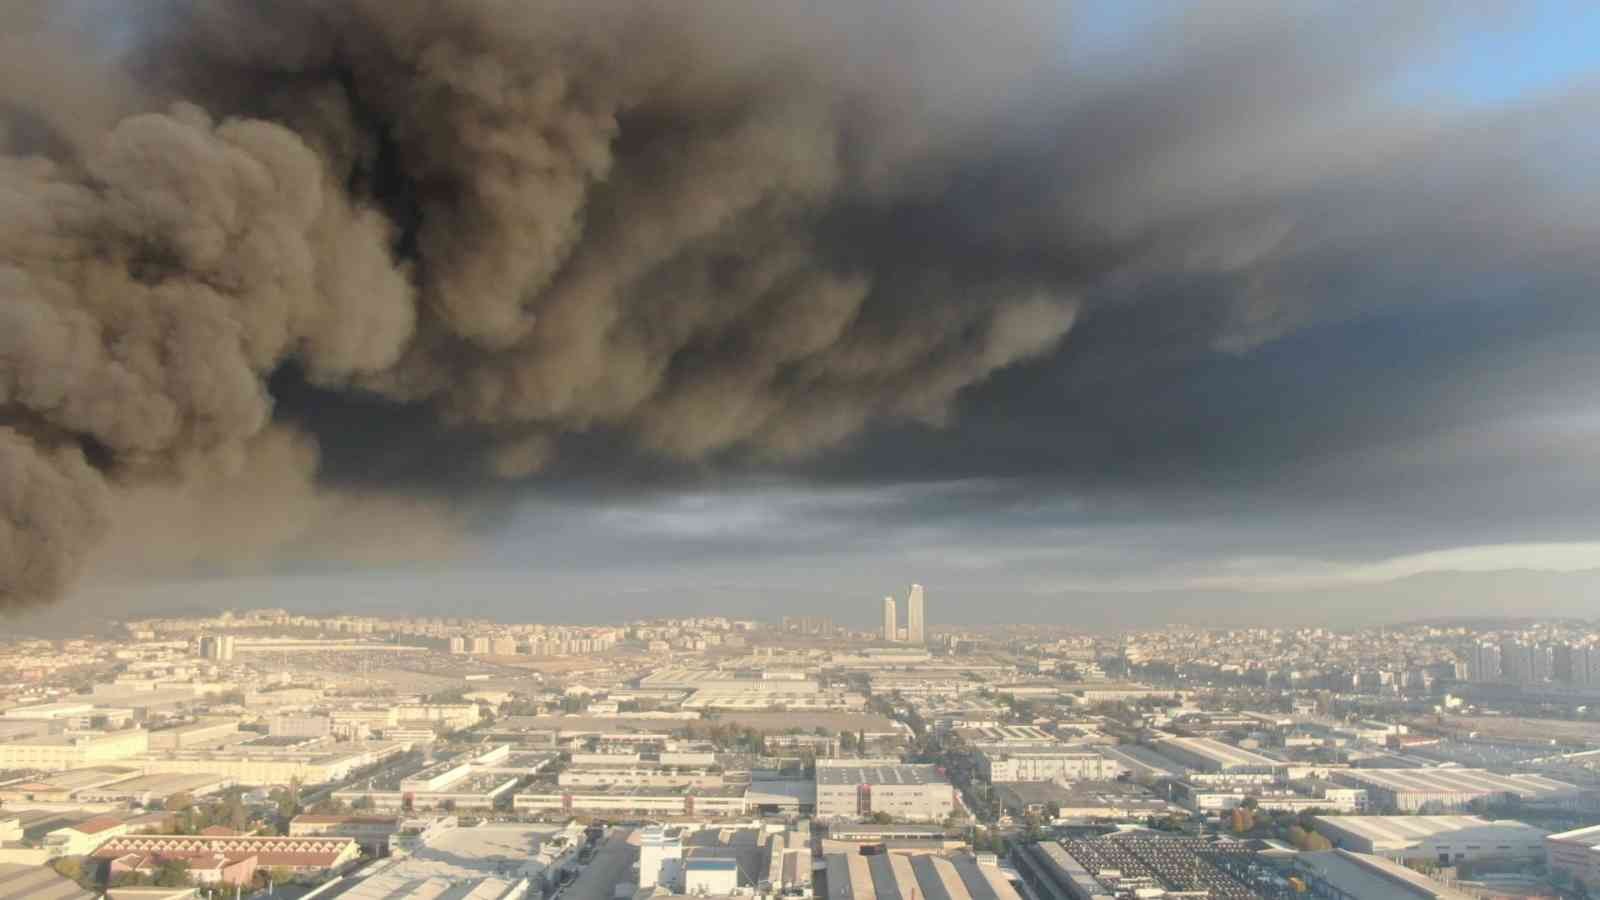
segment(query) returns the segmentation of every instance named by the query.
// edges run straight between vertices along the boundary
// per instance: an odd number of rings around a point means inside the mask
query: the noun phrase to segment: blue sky
[[[1441,46],[1436,59],[1427,60],[1398,83],[1399,98],[1420,101],[1445,98],[1479,106],[1503,105],[1535,94],[1561,91],[1594,80],[1600,71],[1600,5],[1568,0],[1532,0],[1522,3],[1507,3],[1495,12],[1479,14],[1475,26],[1461,28]]]
[[[1451,103],[1473,108],[1500,105],[1540,93],[1560,91],[1600,76],[1600,4],[1562,0],[1529,0],[1525,2],[1434,4],[1444,11],[1438,42],[1418,54],[1415,64],[1389,85],[1390,97],[1401,103]],[[1188,15],[1203,21],[1218,14],[1213,3],[1134,2],[1077,4],[1071,15],[1072,31],[1066,51],[1074,60],[1112,64],[1137,61],[1152,50],[1148,43],[1163,24]],[[1307,15],[1335,12],[1355,36],[1408,13],[1405,4],[1300,4]],[[1233,4],[1232,18],[1249,21],[1249,4]],[[1360,52],[1358,38],[1351,51]]]

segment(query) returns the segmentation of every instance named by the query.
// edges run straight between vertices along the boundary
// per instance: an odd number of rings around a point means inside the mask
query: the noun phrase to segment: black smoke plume
[[[1322,288],[1348,254],[1396,245],[1374,222],[1435,237],[1455,251],[1504,241],[1428,191],[1370,215],[1369,194],[1403,198],[1412,175],[1475,186],[1504,160],[1490,149],[1440,171],[1435,149],[1472,145],[1444,123],[1353,121],[1348,111],[1437,29],[1424,7],[1391,13],[1354,56],[1331,32],[1342,22],[1225,4],[1153,31],[1149,66],[1086,77],[1066,57],[1072,17],[1063,4],[882,1],[647,3],[622,0],[0,0],[7,28],[0,40],[0,606],[12,608],[58,597],[90,561],[120,567],[269,562],[282,553],[343,559],[447,551],[472,524],[460,496],[506,481],[555,477],[573,456],[619,465],[781,464],[835,447],[879,423],[948,423],[964,390],[1015,364],[1056,354],[1074,323],[1098,313],[1147,344],[1101,349],[1113,371],[1152,348],[1241,350],[1365,302],[1356,291],[1329,300]],[[1544,233],[1523,186],[1501,177],[1508,222]]]

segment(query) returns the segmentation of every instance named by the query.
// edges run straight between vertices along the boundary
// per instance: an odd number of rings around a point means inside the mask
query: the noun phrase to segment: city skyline
[[[8,886],[84,900],[140,882],[268,894],[287,886],[333,897],[431,897],[443,885],[494,900],[559,895],[775,900],[829,896],[842,884],[862,900],[893,898],[949,875],[948,900],[1128,900],[1160,890],[1213,900],[1287,900],[1314,891],[1366,898],[1379,883],[1408,897],[1461,900],[1508,884],[1545,897],[1600,885],[1600,716],[1600,619],[1422,623],[1353,629],[1163,625],[1095,635],[1067,625],[938,625],[925,647],[891,618],[892,644],[878,628],[846,628],[812,609],[767,621],[736,615],[653,616],[576,627],[528,618],[499,622],[460,613],[379,615],[239,606],[219,612],[132,618],[58,640],[0,639],[0,843]],[[914,583],[904,595],[909,615],[929,591]]]

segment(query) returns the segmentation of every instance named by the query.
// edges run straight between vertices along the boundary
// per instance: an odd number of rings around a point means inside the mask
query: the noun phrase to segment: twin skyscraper
[[[925,644],[927,639],[925,621],[925,612],[924,589],[920,584],[912,584],[907,602],[907,623],[905,628],[900,628],[898,623],[897,602],[893,596],[886,596],[883,601],[883,615],[882,636],[885,641],[918,644]]]

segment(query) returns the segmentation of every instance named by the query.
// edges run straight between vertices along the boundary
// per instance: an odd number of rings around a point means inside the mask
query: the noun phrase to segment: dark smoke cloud
[[[1037,360],[1081,394],[1164,359],[1248,351],[1309,325],[1365,313],[1439,260],[1527,264],[1537,235],[1541,254],[1591,246],[1592,225],[1520,173],[1505,139],[1517,125],[1370,115],[1371,94],[1460,23],[1423,4],[1363,32],[1347,18],[1220,3],[1156,29],[1132,66],[1082,71],[1065,50],[1072,17],[1060,4],[923,2],[643,4],[618,0],[158,0],[142,3],[0,1],[9,25],[0,58],[0,606],[16,607],[59,595],[109,534],[99,564],[118,572],[154,559],[158,565],[264,564],[283,554],[349,558],[458,545],[505,497],[497,482],[587,476],[614,483],[711,468],[792,465],[884,425],[949,426],[969,390]],[[1457,207],[1458,192],[1496,201],[1493,214]],[[1424,240],[1410,261],[1392,252],[1410,236]],[[1104,409],[1130,407],[1107,389]]]
[[[3,95],[0,245],[0,407],[5,547],[0,603],[14,607],[59,594],[116,512],[145,535],[152,520],[183,523],[192,536],[161,538],[197,557],[259,556],[304,540],[328,503],[305,495],[317,452],[277,423],[268,379],[287,365],[314,388],[427,410],[430,419],[472,435],[473,454],[434,463],[518,479],[542,470],[564,434],[602,430],[648,454],[689,462],[731,450],[785,459],[837,444],[877,417],[941,420],[959,390],[1016,361],[1049,352],[1072,325],[1075,305],[1063,287],[1020,275],[1004,283],[943,278],[902,296],[882,296],[870,266],[832,260],[817,239],[819,223],[842,198],[925,191],[942,170],[936,151],[1049,46],[1021,26],[965,65],[957,52],[982,20],[953,4],[939,11],[868,5],[801,14],[714,3],[685,13],[631,3],[431,2],[206,2],[106,9],[127,22],[133,45],[97,69],[94,23],[72,9],[17,2]]]

